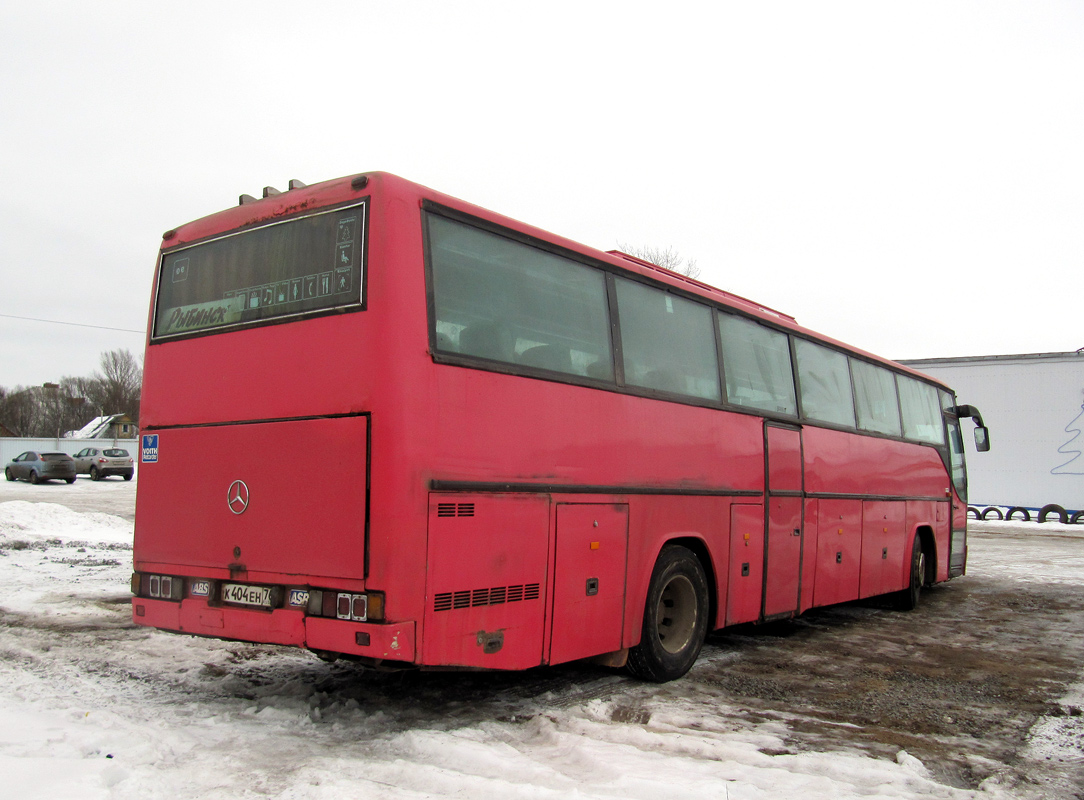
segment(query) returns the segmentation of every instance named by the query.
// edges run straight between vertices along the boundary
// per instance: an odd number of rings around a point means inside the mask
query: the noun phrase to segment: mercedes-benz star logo
[[[247,485],[242,480],[235,480],[228,489],[227,498],[228,507],[234,514],[240,515],[248,508],[250,495]]]

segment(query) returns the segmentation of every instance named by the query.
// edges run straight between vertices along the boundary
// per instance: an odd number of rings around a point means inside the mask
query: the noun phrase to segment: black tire
[[[921,591],[926,579],[926,555],[922,547],[920,535],[916,534],[913,543],[911,559],[910,580],[909,587],[898,594],[897,607],[901,610],[909,611],[915,609],[919,602]]]
[[[1081,524],[1082,520],[1084,520],[1084,510],[1080,510],[1073,513],[1070,518],[1070,524],[1076,525],[1077,524]]]
[[[92,481],[99,481],[102,477],[99,471],[96,466],[91,466],[89,470],[89,474]]]
[[[29,482],[35,485],[40,484],[41,480],[38,474],[35,470],[31,470],[29,474]]]
[[[1005,515],[1005,519],[1009,520],[1013,519],[1013,515],[1019,511],[1022,515],[1022,520],[1026,522],[1031,522],[1031,517],[1030,513],[1026,508],[1020,507],[1011,507]]]
[[[1061,524],[1068,524],[1068,516],[1066,510],[1058,504],[1049,504],[1042,507],[1037,518],[1038,523],[1045,522],[1048,515],[1052,513],[1056,513]]]
[[[10,468],[5,468],[5,477],[7,481],[12,482],[16,480],[16,479]]]
[[[70,485],[75,483],[76,479],[74,476],[73,477],[65,478],[65,482]]]
[[[999,520],[1003,519],[1002,511],[996,507],[988,507],[981,512],[980,519],[985,520],[992,514]]]
[[[133,474],[129,473],[122,475],[123,479],[123,480],[128,481],[132,480],[133,476]]]
[[[973,506],[967,506],[967,515],[969,518],[980,519],[980,511],[977,507]]]
[[[628,669],[635,677],[660,683],[680,678],[693,666],[703,645],[708,626],[709,600],[707,582],[701,563],[689,549],[678,545],[668,545],[661,552],[654,566],[645,605],[641,642],[629,652]]]

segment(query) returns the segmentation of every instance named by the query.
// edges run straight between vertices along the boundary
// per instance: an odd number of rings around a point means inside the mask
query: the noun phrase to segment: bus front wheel
[[[689,549],[678,545],[669,545],[662,550],[653,570],[645,606],[641,642],[629,652],[628,669],[636,677],[657,682],[664,682],[681,677],[691,668],[700,652],[707,632],[709,605],[707,583],[701,563]]]

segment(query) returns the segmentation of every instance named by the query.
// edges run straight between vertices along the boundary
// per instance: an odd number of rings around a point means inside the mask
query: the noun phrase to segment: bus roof
[[[881,363],[948,389],[941,381],[897,362],[868,352],[801,326],[793,316],[617,250],[602,251],[385,172],[376,171],[357,174],[309,185],[291,179],[285,192],[266,186],[260,199],[242,194],[237,205],[182,225],[163,234],[162,250],[166,251],[229,232],[262,225],[322,208],[352,201],[373,193],[398,195],[418,203],[429,201],[491,222],[533,239],[543,241],[567,251],[664,284],[682,293],[706,299],[768,324],[833,346],[868,360]]]

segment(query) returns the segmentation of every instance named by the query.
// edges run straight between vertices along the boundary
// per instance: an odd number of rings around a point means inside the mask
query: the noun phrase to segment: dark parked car
[[[134,473],[134,466],[133,459],[125,449],[115,448],[85,448],[74,456],[77,474],[89,474],[92,479],[96,481],[111,475],[119,475],[126,480],[131,480]]]
[[[5,466],[5,476],[8,481],[24,479],[34,484],[53,479],[64,479],[69,485],[76,481],[75,461],[67,453],[26,451],[15,458]]]

